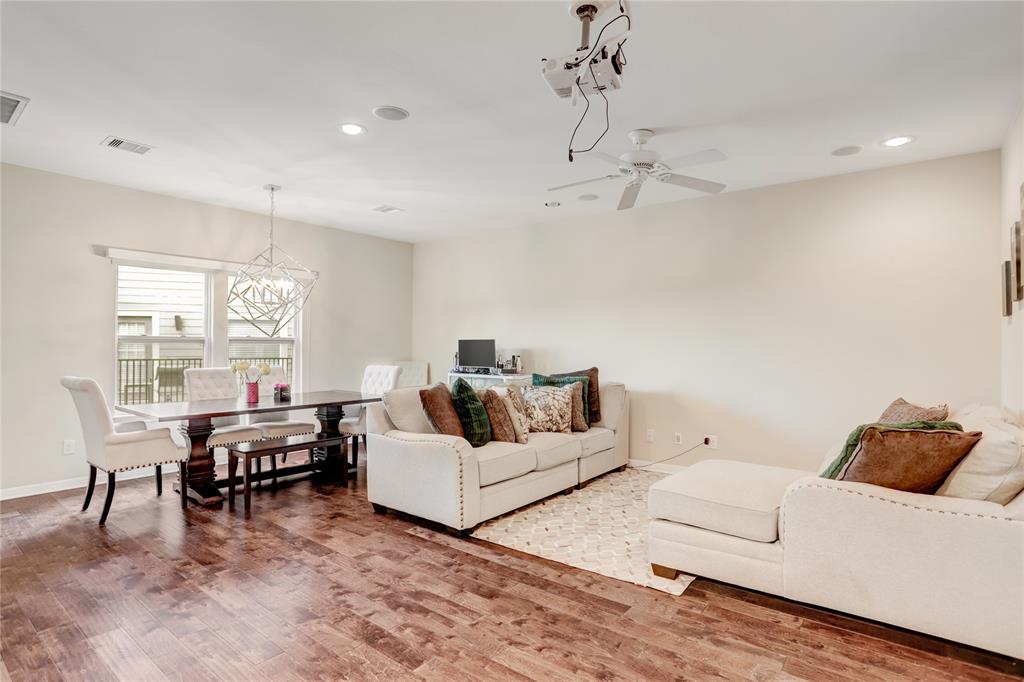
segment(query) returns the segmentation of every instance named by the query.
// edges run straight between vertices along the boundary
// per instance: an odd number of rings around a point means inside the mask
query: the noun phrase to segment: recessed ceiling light
[[[560,207],[561,203],[557,201],[549,201],[544,204],[546,207],[553,208]]]
[[[896,136],[883,140],[881,143],[882,146],[892,148],[900,147],[913,142],[915,138],[911,136]]]
[[[863,147],[859,145],[851,145],[845,146],[836,149],[831,152],[833,156],[847,156],[854,155],[862,151]]]
[[[371,210],[387,214],[391,214],[395,213],[404,212],[404,209],[396,207],[389,205],[379,205]]]
[[[592,201],[596,200],[600,197],[595,194],[583,194],[578,197],[578,200],[583,201]]]
[[[342,133],[353,136],[362,134],[367,131],[364,125],[348,122],[339,125],[338,128]]]
[[[408,111],[400,107],[388,105],[376,106],[372,111],[373,114],[379,118],[391,121],[398,121],[406,119],[410,115]]]

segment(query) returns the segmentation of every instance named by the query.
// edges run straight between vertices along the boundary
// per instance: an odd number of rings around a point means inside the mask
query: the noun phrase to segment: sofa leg
[[[374,513],[379,514],[386,514],[388,510],[388,507],[375,503],[371,503],[372,507]]]
[[[668,579],[673,580],[679,575],[679,570],[653,563],[650,565],[655,576]]]
[[[575,486],[567,488],[563,491],[564,495],[569,495],[575,490]]]
[[[446,531],[450,534],[457,537],[464,539],[469,537],[475,528],[457,529],[450,527],[446,527]]]
[[[628,464],[624,464],[620,466],[618,470],[620,472],[624,472],[627,468]]]

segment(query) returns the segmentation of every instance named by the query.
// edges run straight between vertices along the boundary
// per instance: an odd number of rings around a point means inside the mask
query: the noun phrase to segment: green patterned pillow
[[[464,430],[464,437],[468,440],[472,447],[480,447],[492,440],[492,434],[490,422],[484,405],[475,391],[465,380],[459,377],[451,388],[453,405]]]
[[[962,426],[958,423],[950,421],[915,421],[900,423],[877,423],[860,425],[854,429],[848,437],[843,449],[834,461],[819,475],[823,478],[836,479],[848,462],[859,444],[865,430],[873,426],[883,426],[889,429],[910,430],[944,430],[963,431]]]
[[[583,384],[583,411],[588,427],[590,424],[589,389],[591,379],[587,376],[572,376],[556,377],[533,373],[532,376],[532,386],[548,386],[561,387],[579,382]]]

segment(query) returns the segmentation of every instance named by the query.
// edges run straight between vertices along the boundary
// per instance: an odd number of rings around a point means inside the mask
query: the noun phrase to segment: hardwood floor
[[[481,679],[543,679],[970,680],[1012,679],[1022,675],[1024,664],[943,641],[699,579],[679,598],[473,540],[461,540],[406,518],[373,514],[365,498],[364,469],[353,489],[299,479],[253,493],[253,515],[247,519],[241,509],[190,507],[184,515],[174,494],[156,497],[152,478],[121,483],[106,526],[97,526],[97,510],[81,513],[82,490],[0,503],[0,680],[136,680]]]

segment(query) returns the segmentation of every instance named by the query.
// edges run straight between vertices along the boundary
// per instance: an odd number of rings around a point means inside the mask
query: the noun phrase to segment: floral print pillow
[[[526,404],[530,432],[556,432],[571,433],[573,387],[569,386],[560,387],[544,386],[525,386],[523,390],[523,397]]]

